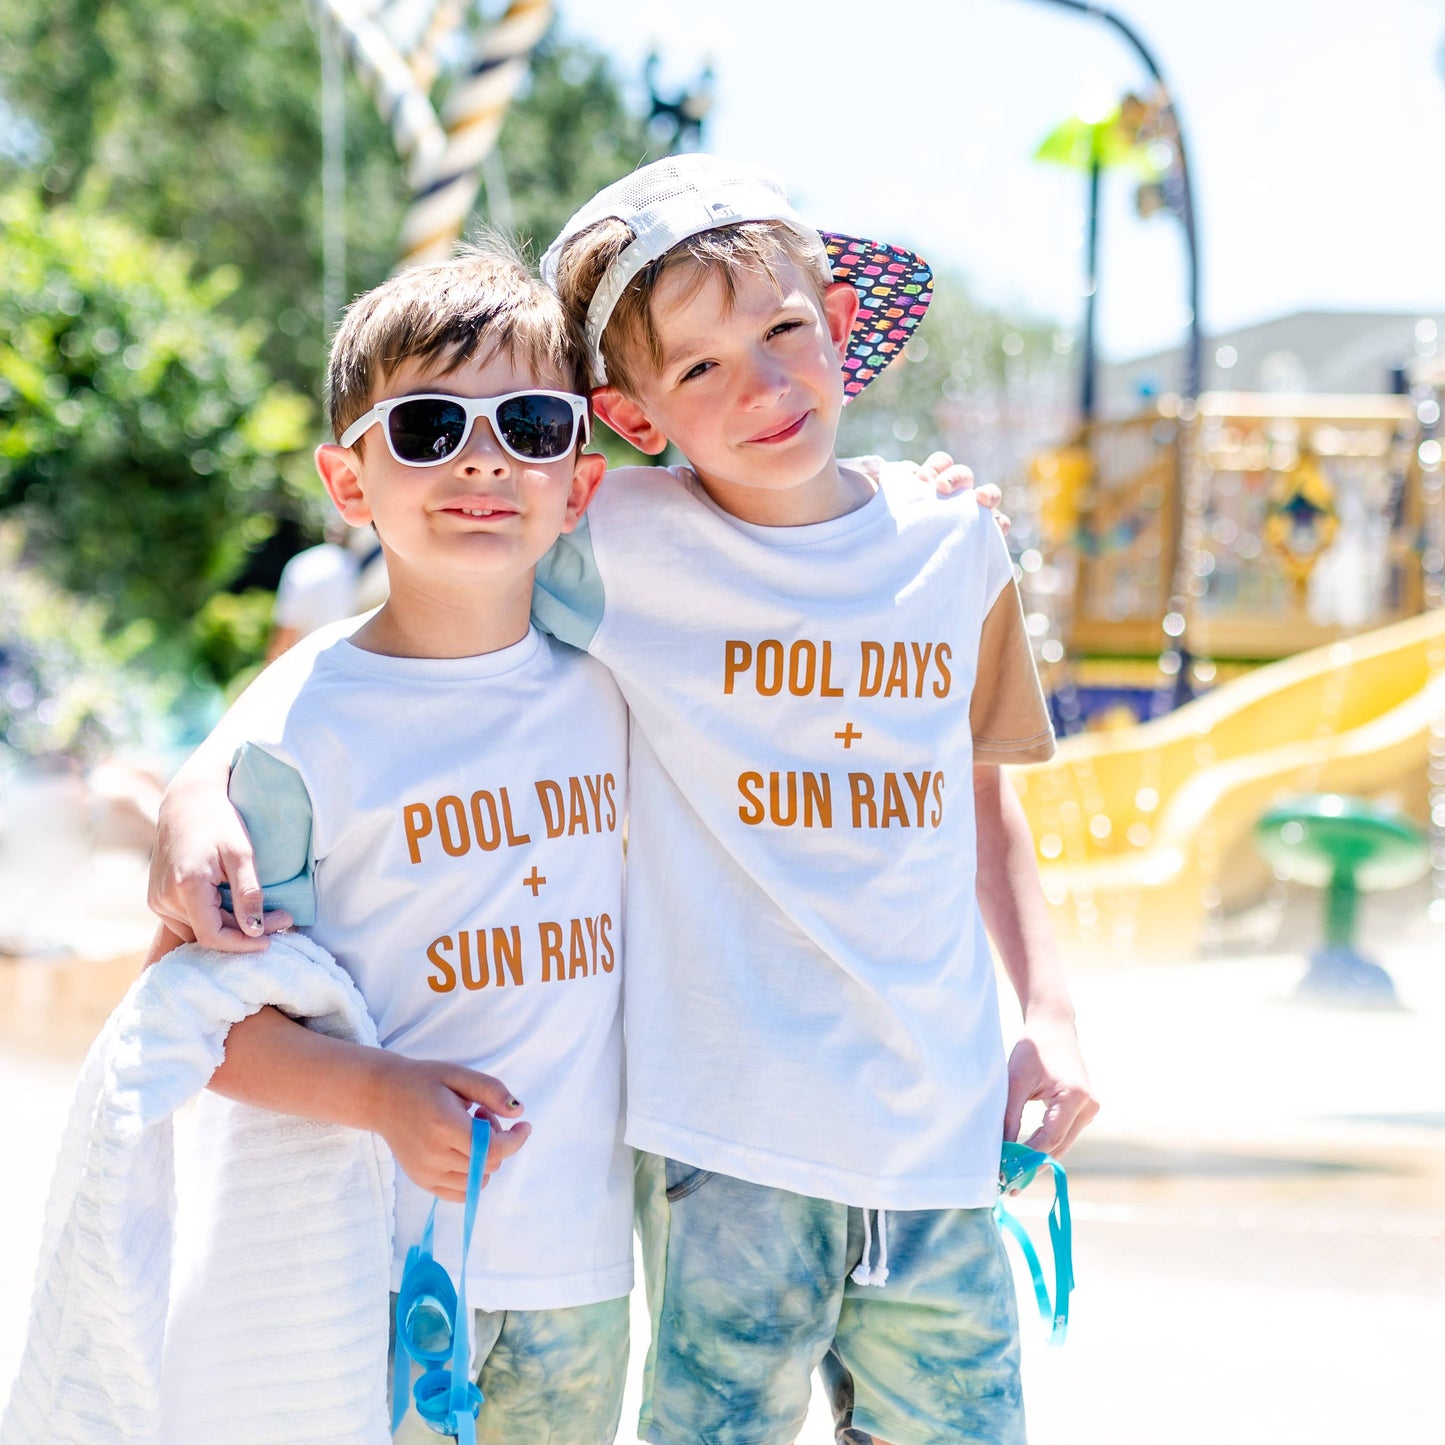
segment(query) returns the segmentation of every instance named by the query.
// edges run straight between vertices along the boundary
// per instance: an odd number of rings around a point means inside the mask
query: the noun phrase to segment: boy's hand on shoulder
[[[1024,1030],[1008,1060],[1008,1095],[1003,1136],[1010,1141],[1018,1138],[1023,1108],[1031,1101],[1038,1100],[1045,1106],[1042,1123],[1024,1143],[1029,1147],[1059,1157],[1067,1151],[1100,1108],[1093,1094],[1072,1021],[1051,1017],[1041,1020],[1026,1020]]]
[[[226,952],[259,952],[267,946],[267,935],[291,927],[291,916],[283,912],[263,913],[262,894],[250,840],[240,817],[223,793],[200,788],[167,794],[160,812],[148,883],[148,905],[178,937]],[[220,884],[231,886],[234,913],[221,908]]]
[[[470,1156],[472,1103],[493,1125],[483,1185],[497,1168],[524,1146],[532,1127],[518,1118],[524,1109],[501,1081],[463,1066],[430,1060],[415,1060],[386,1052],[378,1062],[373,1130],[384,1138],[402,1171],[422,1189],[446,1201],[464,1202]],[[517,1120],[506,1128],[503,1120]]]
[[[905,459],[899,466],[912,468],[920,482],[933,484],[940,498],[973,489],[979,506],[994,512],[996,521],[1005,536],[1012,529],[1009,517],[997,511],[1002,499],[1001,490],[993,484],[975,485],[974,473],[967,465],[955,462],[949,452],[937,451],[928,456],[921,465]],[[852,460],[848,464],[863,472],[874,482],[878,480],[882,464],[881,457],[866,456]]]

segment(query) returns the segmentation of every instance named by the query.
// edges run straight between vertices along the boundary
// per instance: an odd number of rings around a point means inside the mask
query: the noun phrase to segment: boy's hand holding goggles
[[[491,1136],[490,1122],[481,1114],[473,1115],[471,1145],[463,1223],[462,1255],[457,1286],[431,1253],[436,1207],[432,1205],[420,1243],[409,1249],[396,1302],[392,1403],[392,1434],[399,1428],[411,1396],[422,1419],[436,1434],[454,1436],[461,1445],[475,1445],[475,1423],[484,1396],[470,1377],[470,1320],[466,1303],[466,1267]],[[424,1371],[411,1389],[411,1360],[420,1363]]]

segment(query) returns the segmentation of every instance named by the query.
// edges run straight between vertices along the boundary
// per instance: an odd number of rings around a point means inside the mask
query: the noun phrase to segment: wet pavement
[[[1445,1409],[1435,1377],[1445,1339],[1445,931],[1425,923],[1423,893],[1368,900],[1364,923],[1373,954],[1394,973],[1404,1008],[1374,1013],[1295,1001],[1303,958],[1277,948],[1186,965],[1092,967],[1073,976],[1082,1035],[1104,1111],[1069,1158],[1078,1284],[1068,1344],[1047,1347],[1022,1273],[1026,1379],[1033,1445],[1263,1445],[1373,1441],[1420,1445],[1445,1440]],[[7,1178],[0,1214],[0,1393],[7,1389],[21,1346],[43,1203],[76,1068],[89,1040],[134,973],[150,924],[140,904],[145,862],[133,839],[106,837],[89,808],[62,785],[24,825],[0,838],[0,932],[57,950],[42,957],[0,958],[0,1140]],[[1307,946],[1318,914],[1307,898],[1291,911],[1283,933]],[[832,1437],[824,1411],[813,1410],[799,1445],[821,1445]],[[1042,1244],[1045,1202],[1024,1196],[1017,1209]],[[635,1419],[637,1351],[626,1419]]]

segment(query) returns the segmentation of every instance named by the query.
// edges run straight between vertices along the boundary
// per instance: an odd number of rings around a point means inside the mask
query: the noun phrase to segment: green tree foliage
[[[68,756],[88,761],[121,743],[143,738],[148,718],[172,703],[177,689],[125,670],[129,659],[146,645],[150,630],[140,623],[118,633],[108,627],[105,609],[93,600],[82,600],[59,588],[21,559],[21,531],[12,523],[0,522],[0,568],[6,580],[0,591],[0,772],[9,753],[27,756]]]
[[[185,636],[205,600],[235,574],[248,544],[269,533],[275,502],[292,475],[309,470],[309,459],[297,453],[309,434],[310,403],[273,385],[257,356],[262,330],[221,320],[216,310],[240,281],[233,267],[196,280],[190,253],[146,238],[121,221],[80,206],[41,207],[32,192],[16,191],[0,196],[0,508],[24,520],[28,554],[65,587],[101,601],[113,626],[145,618],[165,637]]]
[[[242,281],[222,303],[226,315],[269,323],[261,355],[276,376],[314,395],[322,376],[327,326],[322,314],[323,215],[321,194],[320,67],[311,6],[302,0],[55,0],[0,0],[0,96],[37,132],[36,154],[10,158],[10,171],[33,168],[56,201],[85,197],[156,237],[184,242],[204,271],[234,264]],[[501,135],[500,152],[515,230],[542,248],[576,206],[602,184],[630,169],[649,152],[645,122],[628,112],[605,58],[551,36],[544,41]],[[355,294],[381,281],[392,268],[408,194],[391,137],[365,92],[347,80],[346,131],[348,292]]]

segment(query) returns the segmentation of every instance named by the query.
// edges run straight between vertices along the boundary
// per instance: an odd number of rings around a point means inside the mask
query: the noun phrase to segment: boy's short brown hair
[[[644,357],[654,373],[662,366],[662,347],[651,312],[651,300],[663,275],[685,267],[694,272],[684,298],[690,298],[714,274],[721,279],[728,307],[736,296],[734,272],[741,267],[772,278],[780,263],[792,262],[815,283],[819,298],[833,280],[816,251],[787,225],[772,221],[751,221],[726,225],[689,236],[642,270],[621,294],[599,342],[609,383],[629,394],[636,395],[639,363]],[[636,237],[631,227],[615,217],[603,219],[569,239],[557,258],[556,288],[572,326],[581,332],[594,294],[614,260]]]
[[[586,395],[585,363],[578,335],[554,292],[531,273],[518,253],[500,238],[487,236],[446,262],[406,269],[354,300],[332,340],[327,371],[328,420],[336,438],[374,402],[376,392],[404,362],[440,363],[444,373],[499,350],[535,372],[539,381]]]

